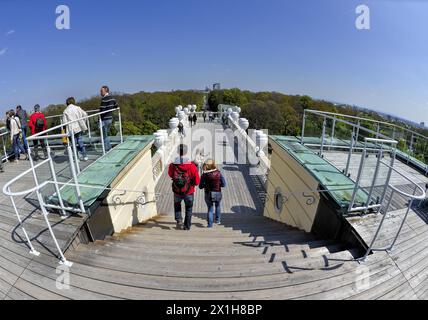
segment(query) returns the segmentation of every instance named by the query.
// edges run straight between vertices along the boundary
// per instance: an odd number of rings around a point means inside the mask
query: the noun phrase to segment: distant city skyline
[[[58,30],[56,24],[58,1],[0,1],[0,119],[5,111],[20,104],[30,111],[35,103],[43,105],[63,103],[68,96],[75,96],[78,100],[97,95],[100,85],[108,84],[114,91],[129,93],[144,91],[169,91],[175,89],[202,89],[218,82],[224,88],[236,87],[253,91],[275,91],[287,94],[308,95],[316,99],[339,101],[394,115],[417,123],[428,122],[428,19],[428,3],[422,1],[344,0],[279,0],[259,1],[255,0],[215,1],[188,0],[179,2],[172,0],[84,1],[70,0],[65,4],[70,8],[70,30]],[[358,30],[355,23],[358,16],[355,9],[363,3],[370,8],[370,30]]]

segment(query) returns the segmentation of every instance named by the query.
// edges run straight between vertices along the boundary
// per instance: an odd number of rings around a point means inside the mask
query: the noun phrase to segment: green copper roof
[[[125,141],[114,148],[104,156],[98,159],[79,174],[78,179],[79,183],[103,188],[108,187],[123,169],[155,138],[152,136],[130,136],[125,138]],[[87,188],[81,187],[81,191],[82,197],[85,207],[90,207],[101,195],[105,191],[102,189]],[[77,199],[74,186],[64,186],[60,192],[64,202],[74,206],[77,206]],[[56,202],[54,198],[52,200]]]
[[[346,207],[349,205],[355,186],[354,182],[335,167],[328,162],[300,143],[298,138],[294,137],[278,136],[269,136],[277,143],[313,175],[332,197],[341,207]],[[365,191],[360,190],[357,195],[356,200],[357,204],[366,202],[368,195]]]

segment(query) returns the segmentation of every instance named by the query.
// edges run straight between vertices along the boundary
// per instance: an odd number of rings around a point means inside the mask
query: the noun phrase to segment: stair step
[[[183,237],[165,234],[166,235],[153,235],[141,233],[129,233],[125,235],[117,235],[113,237],[127,241],[134,241],[148,243],[171,243],[175,244],[179,243],[197,246],[215,245],[220,246],[229,246],[238,243],[251,245],[261,242],[263,243],[268,242],[274,244],[286,244],[290,242],[316,240],[314,236],[310,236],[301,233],[287,234],[275,236],[231,237],[203,237]]]
[[[315,269],[332,268],[336,268],[348,261],[353,261],[356,250],[349,251],[347,250],[319,257],[303,259],[287,259],[270,263],[254,263],[244,264],[239,262],[229,265],[212,263],[206,264],[202,261],[189,260],[184,263],[173,261],[162,262],[141,260],[137,256],[125,253],[120,257],[114,257],[103,255],[98,255],[91,252],[71,252],[70,257],[73,261],[85,263],[83,260],[88,259],[92,261],[95,265],[113,269],[118,266],[124,271],[167,276],[188,277],[204,277],[208,278],[229,277],[256,276],[266,275],[278,273],[292,273],[302,271],[310,271]],[[126,260],[126,266],[122,263]]]
[[[79,248],[78,251],[86,251],[95,254],[119,257],[123,256],[125,251],[126,253],[141,257],[144,260],[163,262],[174,261],[181,261],[186,263],[191,260],[196,259],[201,259],[207,263],[219,263],[230,264],[252,262],[266,262],[271,263],[283,259],[307,259],[338,252],[344,249],[339,245],[325,246],[304,250],[299,246],[292,247],[286,251],[284,247],[273,249],[266,247],[266,252],[257,248],[251,251],[239,252],[218,252],[193,251],[183,250],[169,250],[165,251],[155,250],[148,251],[147,249],[141,250],[139,248],[126,246],[120,243],[116,244],[109,244],[107,243],[102,246],[96,245],[87,247],[83,249]]]

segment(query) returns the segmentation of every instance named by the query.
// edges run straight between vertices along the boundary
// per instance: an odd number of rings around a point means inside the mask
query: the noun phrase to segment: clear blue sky
[[[253,90],[272,90],[293,94],[306,94],[315,97],[365,106],[399,115],[414,121],[428,121],[428,1],[336,0],[124,0],[66,0],[62,1],[40,0],[0,0],[0,111],[21,104],[29,110],[35,104],[62,103],[70,94],[80,99],[97,94],[101,84],[109,84],[114,91],[127,92],[201,88],[218,81],[225,87],[237,87]],[[355,28],[356,6],[363,3],[371,8],[371,31],[360,31]],[[55,28],[56,5],[67,4],[71,11],[71,30],[60,31]]]

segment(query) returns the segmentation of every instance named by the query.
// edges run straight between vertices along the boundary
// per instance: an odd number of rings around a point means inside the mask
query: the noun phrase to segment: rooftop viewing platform
[[[426,299],[428,295],[428,237],[426,194],[428,182],[426,165],[397,150],[398,133],[390,138],[381,128],[373,131],[362,118],[350,120],[344,115],[305,110],[301,136],[270,136],[260,130],[249,130],[249,120],[240,117],[241,108],[222,104],[217,112],[198,111],[196,105],[176,108],[176,116],[169,121],[169,127],[147,136],[123,136],[120,108],[112,110],[116,135],[103,135],[103,112],[93,112],[81,118],[60,124],[28,138],[30,161],[8,162],[14,156],[4,143],[4,171],[1,175],[0,216],[0,299],[201,299],[254,299]],[[174,199],[167,167],[178,158],[178,147],[183,144],[189,147],[186,156],[195,162],[201,155],[204,161],[214,159],[226,182],[221,201],[221,223],[207,229],[207,206],[205,192],[197,188],[193,201],[193,223],[190,231],[182,230],[174,215]],[[82,139],[87,159],[83,158],[81,143],[69,135],[76,122],[87,126]],[[66,291],[58,286],[56,270],[65,267],[72,280]],[[37,160],[32,145],[33,141],[45,141],[47,157]],[[112,148],[107,148],[106,141],[111,142]]]

